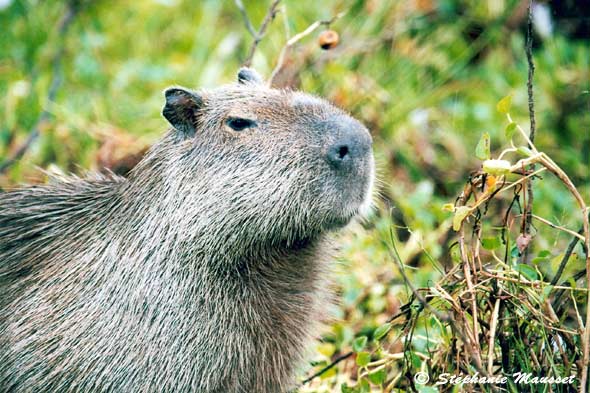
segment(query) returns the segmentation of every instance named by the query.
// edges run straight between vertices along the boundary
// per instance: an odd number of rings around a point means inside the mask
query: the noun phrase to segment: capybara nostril
[[[371,151],[371,140],[369,134],[363,127],[352,124],[347,120],[339,119],[338,121],[329,123],[329,134],[335,135],[336,138],[328,136],[328,138],[332,138],[331,144],[326,151],[326,158],[330,165],[337,170],[352,170],[355,166],[362,165],[363,158]]]
[[[337,167],[341,166],[346,159],[350,159],[349,148],[347,144],[338,143],[332,146],[328,149],[327,156],[328,161],[334,166]]]
[[[345,146],[340,146],[338,150],[338,156],[340,159],[344,159],[348,154],[349,148],[348,150],[348,146],[344,145]]]

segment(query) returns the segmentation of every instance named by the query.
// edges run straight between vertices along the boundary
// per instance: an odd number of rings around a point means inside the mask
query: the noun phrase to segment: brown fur
[[[0,392],[173,392],[283,392],[293,387],[294,375],[328,298],[326,273],[330,247],[329,233],[344,226],[368,204],[374,169],[369,135],[361,124],[323,100],[300,93],[267,89],[252,70],[241,70],[238,83],[209,91],[193,92],[178,88],[167,90],[164,115],[174,127],[126,178],[94,175],[86,179],[72,178],[54,180],[51,184],[20,189],[0,195]]]

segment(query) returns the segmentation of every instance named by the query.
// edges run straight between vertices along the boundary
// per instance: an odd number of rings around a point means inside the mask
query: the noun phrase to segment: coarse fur
[[[0,392],[286,392],[294,386],[294,374],[329,298],[327,273],[331,250],[330,232],[343,227],[368,204],[374,170],[369,135],[361,124],[323,100],[302,93],[266,88],[251,70],[241,70],[238,83],[199,93],[170,88],[164,114],[174,127],[149,152],[127,178],[94,175],[84,179],[73,177],[52,180],[49,184],[24,188],[0,194]],[[346,170],[336,169],[325,160],[326,148],[336,143],[344,131],[352,129],[368,148]],[[251,126],[238,132],[229,127],[228,119],[251,119]]]

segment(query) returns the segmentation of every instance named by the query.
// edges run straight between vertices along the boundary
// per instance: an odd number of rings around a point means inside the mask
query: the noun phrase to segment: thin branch
[[[542,217],[533,214],[532,217],[537,220],[545,224],[554,229],[557,229],[565,232],[573,236],[578,238],[579,240],[583,241],[585,240],[584,236],[580,233],[575,232],[567,228],[558,225],[553,223],[550,221]]]
[[[528,11],[526,46],[526,54],[528,66],[527,91],[528,91],[528,105],[530,121],[530,130],[529,137],[531,142],[534,143],[536,131],[536,125],[534,103],[533,81],[535,69],[532,50],[533,42],[533,32],[532,9],[532,0],[529,0]]]
[[[528,9],[527,25],[526,48],[526,53],[528,68],[527,86],[528,98],[528,104],[530,123],[530,127],[529,138],[530,142],[529,147],[533,145],[535,139],[536,127],[534,104],[534,100],[533,81],[535,68],[533,60],[532,48],[533,36],[532,5],[532,0],[529,0]],[[524,233],[526,235],[530,235],[532,220],[532,213],[534,197],[533,190],[533,181],[528,181],[526,189],[527,202],[524,207],[525,208]],[[528,253],[528,247],[524,250],[522,259],[525,263]],[[535,165],[530,165],[529,170],[534,171]]]
[[[235,0],[235,4],[236,6],[239,10],[242,16],[247,29],[252,36],[253,38],[257,38],[257,33],[247,14],[247,12],[241,0]]]
[[[4,173],[24,155],[38,137],[40,133],[40,129],[49,121],[51,114],[48,108],[55,99],[63,80],[62,65],[62,61],[65,51],[65,36],[75,17],[80,9],[80,3],[76,0],[67,2],[66,11],[58,25],[58,34],[60,38],[60,44],[52,60],[52,68],[50,84],[44,106],[27,138],[11,157],[0,164],[0,173]]]
[[[563,301],[563,297],[566,292],[570,292],[574,289],[570,285],[569,280],[562,282],[561,286],[556,286],[557,290],[553,302],[556,308],[556,314],[560,314],[563,309],[567,303]],[[586,275],[586,269],[582,269],[584,270],[578,272],[573,275],[570,279],[576,282]]]
[[[339,356],[332,362],[315,373],[309,377],[302,381],[301,385],[304,385],[310,382],[317,377],[322,375],[344,360],[352,356],[355,353],[351,351]],[[399,311],[388,319],[388,323],[390,323],[402,316],[407,315],[410,310],[410,307],[414,301],[414,297],[412,297],[409,302],[400,307]]]
[[[579,240],[578,236],[574,236],[569,244],[567,249],[561,261],[557,272],[550,284],[555,286],[560,279],[563,272],[575,248]],[[581,235],[585,232],[583,226],[578,232],[579,235]]]
[[[317,377],[322,375],[337,365],[337,364],[350,357],[355,353],[351,351],[350,351],[338,357],[331,363],[309,377],[302,381],[302,385],[304,385],[308,383]]]
[[[310,34],[314,31],[319,27],[323,25],[328,26],[336,20],[342,17],[346,12],[341,12],[328,20],[320,20],[316,21],[309,26],[303,31],[297,34],[290,38],[282,49],[280,53],[279,58],[275,67],[269,79],[269,85],[272,85],[275,78],[278,73],[283,67],[287,51],[292,47],[299,41]]]
[[[245,67],[251,66],[255,51],[265,34],[270,23],[275,17],[278,11],[278,6],[281,0],[273,0],[261,24],[261,25],[257,32],[248,16],[244,6],[241,0],[235,0],[235,5],[239,10],[244,20],[244,23],[247,29],[254,39],[247,56],[243,63]]]
[[[498,323],[501,301],[498,297],[495,302],[494,309],[491,318],[489,333],[488,352],[488,363],[487,370],[489,375],[493,375],[494,352],[496,331]]]

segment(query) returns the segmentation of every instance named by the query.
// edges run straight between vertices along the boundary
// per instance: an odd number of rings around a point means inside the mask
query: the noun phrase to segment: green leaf
[[[476,152],[475,150],[476,157],[480,159],[481,160],[486,160],[490,158],[490,138],[489,133],[485,132],[487,133],[482,134],[482,135],[476,147]]]
[[[547,299],[553,290],[555,286],[549,285],[543,288],[542,297],[543,300]]]
[[[374,333],[374,338],[375,340],[379,340],[385,336],[389,331],[391,328],[391,324],[389,323],[387,323],[377,328]]]
[[[471,208],[467,206],[461,206],[456,209],[455,214],[453,218],[453,228],[455,231],[459,231],[462,222],[465,218],[466,216],[470,214],[471,210]]]
[[[501,245],[501,240],[497,237],[491,237],[489,238],[484,238],[481,240],[482,246],[485,249],[490,250],[494,250],[500,247]]]
[[[320,343],[317,348],[318,352],[325,356],[329,358],[330,357],[334,354],[336,350],[336,346],[334,344],[330,343]]]
[[[514,244],[511,248],[510,255],[510,261],[512,266],[515,266],[520,256],[520,252],[517,246],[515,245]]]
[[[550,263],[551,251],[546,249],[544,250],[539,251],[536,257],[532,259],[533,264]]]
[[[539,264],[545,263],[549,263],[551,261],[547,258],[540,257],[536,257],[532,259],[531,262],[536,265]]]
[[[367,337],[365,336],[360,336],[354,340],[352,345],[353,349],[353,351],[358,353],[364,349],[367,343]]]
[[[512,140],[512,136],[514,135],[514,131],[516,131],[516,124],[514,121],[506,126],[506,128],[504,131],[504,135],[506,135],[506,139],[510,140],[508,141]]]
[[[494,160],[484,160],[482,167],[483,171],[489,174],[494,175],[505,175],[511,172],[510,171],[512,166],[510,162],[506,160],[492,159]]]
[[[421,358],[413,351],[411,352],[410,353],[410,358],[412,366],[417,369],[420,369],[422,362]]]
[[[514,122],[512,122],[508,124],[505,129],[505,135],[508,140],[511,140],[515,131],[517,127],[517,124]]]
[[[360,384],[359,382],[360,387],[358,388],[360,388],[359,392],[362,393],[370,393],[371,388],[370,390],[369,382],[365,379],[361,379]]]
[[[498,111],[499,112],[505,114],[509,113],[511,107],[512,99],[512,94],[509,94],[503,98],[498,102],[496,107]]]
[[[358,390],[352,387],[349,387],[346,383],[342,383],[341,386],[341,393],[354,393],[358,392]]]
[[[368,377],[371,382],[372,383],[376,385],[380,385],[385,381],[386,373],[385,369],[381,369],[379,370],[368,374]]]
[[[525,277],[529,279],[530,280],[538,280],[539,278],[536,270],[532,267],[528,265],[524,264],[518,264],[515,269],[517,271]]]
[[[527,147],[523,146],[521,146],[517,148],[517,151],[518,153],[527,157],[531,157],[533,154],[531,150]]]
[[[447,203],[443,205],[442,208],[443,211],[454,212],[455,207],[453,203]]]
[[[371,356],[369,352],[364,351],[362,352],[357,353],[356,358],[356,363],[359,367],[363,367],[365,366],[370,362]]]
[[[572,279],[574,278],[572,277],[568,278],[567,280],[569,284],[572,289],[576,289],[577,287],[577,285],[576,280]]]

